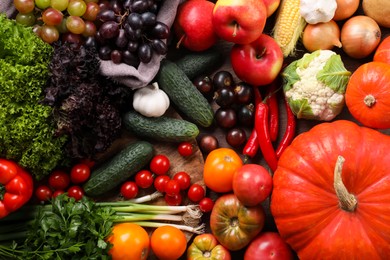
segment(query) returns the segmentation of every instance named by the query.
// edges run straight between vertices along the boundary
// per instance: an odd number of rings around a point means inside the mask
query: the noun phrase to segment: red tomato
[[[168,157],[162,154],[158,154],[153,157],[150,163],[150,170],[157,175],[163,175],[167,174],[170,167],[170,161]]]
[[[138,193],[138,187],[136,183],[132,181],[126,181],[128,182],[124,182],[121,186],[120,192],[122,196],[126,199],[132,199],[136,197]]]
[[[177,206],[181,205],[182,201],[182,197],[180,193],[173,195],[171,195],[165,194],[165,197],[164,198],[166,203],[170,206]]]
[[[189,142],[181,142],[178,146],[178,151],[181,156],[186,157],[191,156],[193,153],[193,145]]]
[[[157,176],[154,181],[154,186],[157,191],[161,192],[165,192],[165,188],[166,184],[170,179],[171,178],[167,175],[159,175],[161,176]]]
[[[135,176],[135,183],[141,188],[148,188],[153,184],[154,180],[152,172],[148,170],[142,170],[138,172],[137,172]]]
[[[190,175],[186,172],[182,171],[177,173],[173,176],[173,180],[175,180],[179,182],[180,188],[181,190],[185,190],[188,189],[191,184],[191,179]]]
[[[88,165],[86,164],[81,163],[74,165],[71,170],[70,176],[72,183],[76,184],[80,184],[88,180],[90,176],[90,169]]]
[[[60,170],[54,170],[49,176],[48,182],[50,187],[55,190],[64,190],[68,187],[70,183],[70,179],[69,174],[64,171]]]
[[[64,193],[64,191],[62,190],[57,190],[53,192],[52,197],[53,198],[54,198]]]
[[[205,194],[205,192],[204,188],[200,185],[195,183],[196,184],[192,184],[188,190],[187,195],[189,199],[193,202],[197,202],[204,198]]]
[[[180,185],[178,181],[173,179],[170,179],[165,185],[165,193],[170,196],[172,196],[176,195],[180,193]]]
[[[175,227],[167,225],[158,227],[154,230],[151,236],[150,240],[151,244],[151,248],[154,253],[158,259],[178,259],[182,256],[185,251],[187,246],[187,242],[185,234],[179,229]]]
[[[290,248],[285,241],[281,238],[279,234],[275,232],[261,232],[258,236],[253,239],[245,251],[244,260],[251,260],[262,259],[266,260],[277,259],[284,259],[282,260],[294,259],[293,253]]]
[[[44,202],[44,201],[48,201],[52,196],[52,191],[48,186],[44,185],[41,185],[37,187],[35,191],[35,195],[39,201]]]
[[[199,207],[202,212],[209,212],[213,209],[214,203],[214,202],[211,198],[205,197],[201,199],[198,204],[199,204]]]
[[[71,197],[75,199],[76,201],[81,199],[84,195],[84,191],[83,190],[80,186],[75,185],[70,187],[69,187],[67,191],[69,197]]]

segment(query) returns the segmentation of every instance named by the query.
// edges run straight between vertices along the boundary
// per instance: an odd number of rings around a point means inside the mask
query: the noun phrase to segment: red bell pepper
[[[17,210],[30,200],[33,193],[33,181],[32,176],[28,173],[20,166],[16,163],[12,161],[4,159],[0,159],[0,219],[6,216],[10,213]]]

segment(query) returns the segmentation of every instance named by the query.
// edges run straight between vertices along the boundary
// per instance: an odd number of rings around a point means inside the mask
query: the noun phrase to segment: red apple
[[[221,39],[238,44],[247,44],[257,39],[262,33],[266,24],[267,14],[267,10],[265,5],[262,0],[218,0],[215,5],[213,12],[213,24],[215,32]]]
[[[263,0],[264,3],[266,7],[267,11],[267,17],[269,17],[276,11],[280,4],[280,0]]]
[[[292,251],[288,244],[285,242],[277,232],[261,232],[258,236],[253,239],[246,249],[244,255],[244,260],[254,260],[261,259],[265,260],[269,259],[278,260],[291,260],[295,258]]]
[[[233,188],[233,192],[242,204],[246,206],[254,206],[259,204],[264,201],[270,195],[272,190],[273,184],[272,178],[269,172],[262,166],[258,164],[245,164],[237,170],[234,174],[232,184]]]
[[[177,44],[177,48],[181,45],[192,51],[202,51],[208,49],[216,43],[218,37],[214,31],[212,20],[212,14],[215,4],[209,1],[203,0],[189,0],[179,5],[173,27],[176,35],[179,40]]]
[[[254,86],[262,86],[267,85],[274,81],[278,75],[282,67],[284,59],[283,54],[278,44],[270,35],[263,34],[250,44],[235,44],[231,50],[230,56],[232,68],[238,78],[245,82]]]

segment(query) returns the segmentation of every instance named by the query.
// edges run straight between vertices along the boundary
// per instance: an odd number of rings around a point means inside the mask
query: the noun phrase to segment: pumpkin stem
[[[366,106],[371,107],[376,103],[376,99],[375,98],[372,94],[369,94],[364,97],[364,102]]]
[[[344,210],[349,212],[353,212],[356,209],[357,205],[357,201],[356,197],[352,194],[349,193],[342,180],[342,168],[345,160],[343,156],[338,156],[334,171],[334,188],[339,201],[340,208]]]

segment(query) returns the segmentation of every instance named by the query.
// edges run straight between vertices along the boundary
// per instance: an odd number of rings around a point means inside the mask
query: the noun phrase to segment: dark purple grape
[[[236,98],[236,102],[239,104],[248,104],[252,102],[253,101],[254,91],[252,86],[244,82],[240,82],[234,86],[234,91]]]
[[[126,64],[134,67],[138,67],[139,63],[140,63],[139,59],[136,54],[127,50],[125,50],[124,52],[123,50],[122,59],[125,64],[126,62]]]
[[[95,38],[96,37],[91,36],[86,38],[84,43],[86,46],[93,47],[97,47],[97,42]]]
[[[233,87],[234,83],[234,80],[232,74],[228,71],[223,70],[216,72],[213,77],[213,84],[216,89],[218,89],[224,87]]]
[[[232,89],[228,87],[221,87],[223,88],[219,88],[215,93],[214,99],[217,105],[224,108],[232,106],[235,102],[236,98],[233,89]]]
[[[225,137],[226,140],[228,144],[235,148],[236,148],[244,144],[246,140],[246,133],[243,128],[237,127],[239,128],[233,128],[228,131]]]
[[[167,54],[168,50],[166,43],[163,40],[159,39],[154,39],[151,41],[151,45],[156,54],[164,55]]]
[[[100,11],[97,16],[97,20],[103,23],[105,22],[112,21],[116,21],[116,16],[114,11],[109,9],[105,9]]]
[[[111,9],[111,7],[110,2],[106,0],[101,0],[103,1],[99,1],[99,10],[101,11]]]
[[[113,63],[118,64],[120,64],[122,61],[122,53],[118,50],[113,50],[111,53],[110,57],[113,62]]]
[[[108,40],[103,38],[100,33],[101,32],[97,31],[94,37],[95,37],[96,42],[101,46],[106,45],[108,44]]]
[[[157,21],[157,19],[156,14],[155,14],[151,12],[146,12],[141,14],[141,18],[143,22],[144,27],[151,27],[155,25]]]
[[[103,23],[99,29],[100,35],[105,39],[109,39],[117,37],[119,33],[119,24],[113,21],[110,21]]]
[[[126,47],[127,47],[128,41],[127,36],[126,38],[126,34],[124,30],[124,29],[121,28],[119,31],[119,33],[115,40],[115,44],[118,48],[122,49]]]
[[[207,154],[216,149],[219,147],[219,143],[217,138],[213,135],[207,134],[200,138],[199,145],[200,148],[203,153]]]
[[[169,36],[169,31],[170,33],[169,27],[165,24],[161,22],[157,21],[155,25],[151,30],[150,33],[153,38],[162,39],[167,39]]]
[[[129,41],[127,45],[127,50],[131,52],[133,52],[137,51],[139,44],[137,41]]]
[[[120,0],[110,0],[110,5],[112,10],[117,14],[121,14],[123,10],[122,9],[122,1]]]
[[[130,25],[126,23],[124,27],[125,31],[127,36],[130,41],[137,41],[141,38],[142,34],[142,30],[140,29],[133,29]]]
[[[242,105],[238,107],[236,111],[238,120],[238,122],[241,126],[252,127],[254,124],[254,105],[252,104],[248,104],[246,105]]]
[[[149,11],[156,14],[158,13],[159,7],[158,3],[155,3],[149,7]]]
[[[125,0],[122,5],[125,10],[130,10],[130,7],[133,1],[134,0]]]
[[[143,26],[143,21],[141,15],[137,13],[130,13],[127,18],[127,22],[132,28],[136,30],[137,29],[141,29]]]
[[[111,54],[112,50],[110,46],[106,45],[107,46],[103,46],[99,48],[99,53],[98,51],[99,57],[100,59],[105,60],[110,60],[111,58]]]
[[[141,62],[145,63],[149,63],[150,62],[152,57],[153,51],[152,47],[148,44],[147,43],[143,43],[139,46],[138,51],[138,56]]]
[[[149,7],[148,4],[148,2],[143,0],[136,0],[131,4],[130,9],[131,12],[142,13],[147,11]]]
[[[237,116],[236,111],[232,108],[218,108],[216,112],[215,113],[215,119],[218,125],[219,126],[223,128],[230,128],[234,127],[237,123]]]

